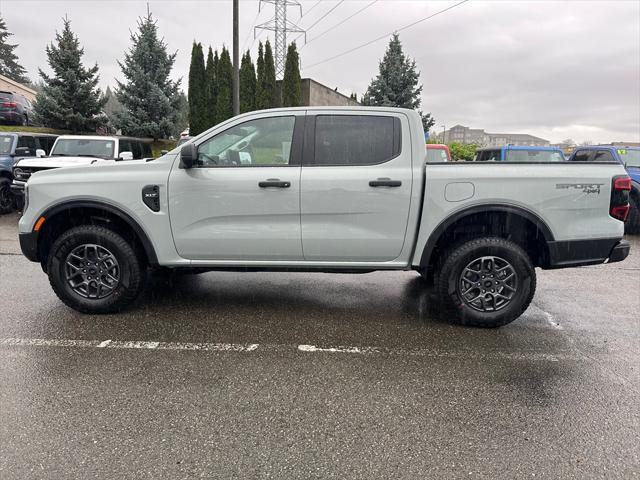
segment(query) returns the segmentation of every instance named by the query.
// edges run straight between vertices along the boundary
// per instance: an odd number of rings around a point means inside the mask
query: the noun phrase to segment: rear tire
[[[526,252],[514,242],[495,237],[484,237],[465,242],[444,254],[445,259],[437,274],[435,282],[439,296],[448,312],[453,314],[455,322],[465,325],[488,328],[493,328],[505,325],[517,319],[528,307],[534,296],[536,285],[535,269]]]
[[[625,223],[625,233],[632,234],[636,234],[640,233],[640,201],[636,195],[631,196],[629,201],[630,205],[630,209],[629,216]]]
[[[47,263],[47,270],[51,286],[58,297],[68,306],[82,313],[109,313],[121,311],[138,297],[144,285],[146,269],[134,247],[118,234],[106,227],[85,225],[73,228],[63,233],[52,245]]]
[[[13,194],[10,189],[11,183],[9,179],[5,177],[0,177],[0,214],[5,214],[9,213],[13,211],[15,207],[15,199]]]

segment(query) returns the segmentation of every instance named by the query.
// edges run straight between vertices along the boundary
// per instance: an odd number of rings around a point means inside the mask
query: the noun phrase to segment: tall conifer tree
[[[100,113],[106,101],[97,86],[99,79],[97,64],[90,68],[85,68],[82,62],[84,50],[80,45],[79,40],[71,30],[69,21],[66,17],[63,21],[63,29],[61,33],[56,32],[55,42],[45,47],[49,65],[53,71],[52,77],[39,70],[43,82],[41,92],[37,96],[34,111],[37,121],[50,128],[70,130],[74,132],[94,131],[106,121],[106,117]]]

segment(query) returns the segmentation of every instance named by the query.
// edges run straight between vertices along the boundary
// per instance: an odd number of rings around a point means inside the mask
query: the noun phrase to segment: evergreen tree
[[[13,35],[7,29],[4,19],[0,16],[0,74],[20,83],[26,84],[30,83],[28,78],[25,75],[26,71],[18,62],[18,58],[14,51],[17,45],[7,43],[7,38]]]
[[[240,113],[249,112],[255,110],[256,88],[256,75],[254,66],[249,51],[247,50],[246,54],[243,55],[241,63],[239,75],[240,103]]]
[[[172,134],[177,114],[178,90],[180,81],[170,80],[170,75],[177,53],[169,54],[165,42],[158,37],[157,24],[149,12],[146,17],[138,19],[138,31],[131,34],[132,47],[125,54],[123,62],[118,62],[125,79],[124,83],[117,80],[116,96],[124,108],[116,117],[116,126],[121,129],[123,134],[140,137],[166,138]]]
[[[207,99],[208,99],[206,111],[207,129],[216,124],[216,98],[217,100],[216,72],[218,60],[218,55],[216,50],[215,58],[211,47],[209,47],[205,71],[207,88]]]
[[[216,123],[220,123],[232,117],[233,115],[232,95],[233,69],[229,52],[225,47],[223,47],[218,64],[217,75],[217,79],[218,93],[216,105]]]
[[[420,73],[416,69],[415,61],[405,56],[398,34],[394,34],[389,43],[388,47],[382,60],[379,64],[379,72],[376,78],[372,80],[363,98],[363,104],[374,106],[392,106],[419,110],[421,103],[421,93],[424,86],[418,85]],[[426,131],[435,123],[430,114],[423,115],[420,111],[423,119],[423,125]]]
[[[195,136],[205,131],[208,125],[207,118],[207,87],[205,65],[202,44],[193,42],[191,62],[189,73],[188,98],[189,110],[189,132],[191,136]]]
[[[264,92],[264,57],[263,46],[262,42],[259,42],[257,64],[257,77],[256,81],[255,104],[255,108],[258,110],[266,109],[270,108],[271,104]]]
[[[46,47],[48,63],[53,71],[53,75],[49,76],[39,69],[43,82],[42,92],[37,96],[34,111],[37,121],[47,127],[52,128],[70,130],[74,132],[95,131],[105,119],[101,111],[106,101],[97,86],[99,80],[97,64],[90,68],[85,68],[81,61],[84,51],[80,46],[78,38],[74,35],[70,28],[70,21],[65,17],[63,33],[56,32],[56,44],[52,43]]]
[[[189,125],[189,107],[187,98],[183,91],[179,91],[177,95],[176,108],[176,120],[173,128],[171,133],[174,137],[179,138],[181,132],[185,130]]]
[[[112,91],[108,85],[107,87],[104,96],[106,102],[105,103],[103,110],[106,115],[108,122],[109,130],[115,131],[115,126],[117,123],[117,116],[122,112],[123,108],[117,97]]]
[[[267,108],[279,107],[280,103],[277,93],[276,86],[276,76],[274,58],[269,40],[267,40],[265,44],[264,63],[264,74],[262,88],[263,103],[268,104]]]
[[[300,106],[302,102],[301,79],[299,67],[299,58],[295,43],[291,43],[288,48],[282,85],[282,106],[287,107],[295,107]]]

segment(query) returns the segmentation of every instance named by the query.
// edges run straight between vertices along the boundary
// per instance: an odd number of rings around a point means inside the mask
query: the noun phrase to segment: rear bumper
[[[608,263],[618,262],[623,260],[628,256],[630,249],[630,244],[626,241],[619,238],[610,238],[608,239],[578,240],[566,241],[556,241],[547,243],[549,250],[549,264],[546,268],[550,269],[602,264],[608,260]]]
[[[15,111],[2,111],[4,112],[0,112],[0,122],[22,123],[24,116],[22,113]]]
[[[38,253],[38,232],[31,232],[27,233],[19,233],[19,241],[22,252],[25,257],[31,261],[35,262],[39,262]]]

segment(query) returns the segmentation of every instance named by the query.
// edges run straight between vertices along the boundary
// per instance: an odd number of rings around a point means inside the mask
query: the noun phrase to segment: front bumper
[[[601,264],[606,262],[611,263],[622,261],[628,256],[630,249],[630,243],[619,238],[609,238],[607,239],[577,240],[548,242],[547,244],[549,251],[549,264],[546,268],[552,269]]]
[[[24,193],[26,182],[21,182],[14,180],[11,184],[11,191],[15,197],[24,197]]]
[[[38,232],[31,232],[27,233],[19,233],[19,241],[22,252],[25,257],[31,261],[35,262],[39,262],[38,249]]]

